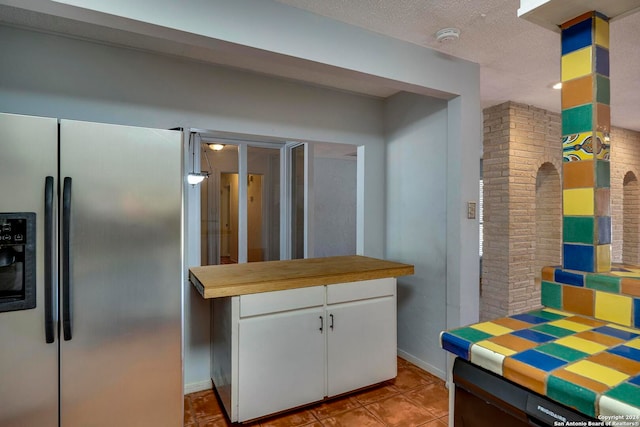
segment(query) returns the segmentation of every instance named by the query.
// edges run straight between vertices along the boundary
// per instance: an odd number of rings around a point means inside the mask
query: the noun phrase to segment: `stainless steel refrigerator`
[[[0,114],[0,427],[181,426],[183,419],[182,350],[182,292],[183,270],[182,239],[182,136],[180,132],[7,114]]]

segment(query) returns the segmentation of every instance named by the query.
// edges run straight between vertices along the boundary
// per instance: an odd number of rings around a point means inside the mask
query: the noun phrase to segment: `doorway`
[[[357,146],[330,143],[270,142],[230,139],[195,133],[193,153],[199,154],[199,170],[209,175],[200,185],[200,240],[201,265],[228,264],[321,256],[356,254],[357,160]],[[314,238],[315,229],[319,238]]]

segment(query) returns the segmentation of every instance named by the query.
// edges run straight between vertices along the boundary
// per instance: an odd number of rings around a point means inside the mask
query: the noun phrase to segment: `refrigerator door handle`
[[[72,287],[70,269],[70,237],[71,195],[72,179],[69,177],[64,177],[63,195],[62,254],[62,291],[63,297],[62,304],[63,336],[65,341],[72,340],[72,298],[71,291]]]
[[[45,305],[44,309],[45,315],[45,333],[46,343],[53,343],[55,339],[54,332],[54,277],[53,260],[54,242],[53,238],[54,222],[53,208],[54,190],[54,178],[48,175],[45,180],[45,191],[44,200],[45,206],[44,215],[45,229],[44,234],[45,248],[45,263],[44,267],[45,275],[45,284],[44,289]]]

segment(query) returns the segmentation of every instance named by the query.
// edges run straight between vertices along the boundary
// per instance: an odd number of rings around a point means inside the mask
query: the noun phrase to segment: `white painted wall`
[[[315,81],[326,82],[328,77],[351,80],[356,87],[361,81],[382,87],[448,99],[448,138],[446,142],[448,156],[447,171],[448,242],[447,251],[447,327],[454,327],[478,320],[479,300],[477,289],[479,262],[474,248],[478,246],[478,223],[465,219],[467,201],[477,201],[482,128],[479,86],[479,65],[431,50],[374,33],[270,0],[193,0],[186,5],[180,0],[114,0],[107,2],[99,0],[0,0],[0,3],[137,34],[149,42],[153,40],[171,41],[174,49],[182,43],[184,52],[196,51],[209,58],[230,59],[245,65],[260,63],[284,72],[294,70],[297,75],[312,76]],[[378,254],[384,243],[377,234],[364,233],[385,223],[381,211],[367,211],[367,216],[362,209],[359,214],[358,253]],[[378,164],[383,161],[379,153],[360,149],[368,155],[358,159],[367,165]],[[380,171],[368,166],[359,174],[367,182],[380,178]],[[377,200],[379,188],[368,185],[361,196],[366,200]],[[313,109],[299,113],[313,121]]]
[[[190,127],[303,140],[332,141],[366,146],[366,169],[373,171],[384,170],[384,146],[382,134],[382,103],[378,99],[318,88],[244,72],[130,50],[0,26],[0,57],[12,59],[0,62],[0,111],[14,113],[163,128]],[[185,383],[188,390],[209,386],[209,307],[185,279]],[[372,242],[383,240],[383,193],[376,191],[365,196],[366,211],[370,212],[364,229]],[[192,203],[188,212],[191,236],[199,236],[199,207]],[[199,265],[199,241],[197,237],[189,242],[188,253],[189,265]],[[381,188],[384,182],[382,174],[369,173],[364,187]],[[383,255],[382,244],[365,245],[363,253],[377,258]],[[188,199],[199,202],[199,188],[188,187]]]
[[[313,182],[314,202],[314,256],[319,257],[356,254],[356,169],[357,163],[355,159],[321,158],[317,157],[314,160],[314,178]]]
[[[372,99],[171,58],[69,40],[0,27],[0,55],[11,60],[0,61],[0,110],[4,111],[159,127],[194,127],[294,139],[358,144],[359,186],[357,253],[376,257],[385,256],[385,176],[420,163],[422,159],[393,160],[385,163],[382,102]],[[332,74],[394,89],[447,99],[446,134],[440,145],[447,154],[444,181],[446,192],[446,305],[447,329],[478,320],[478,220],[466,220],[466,202],[478,200],[479,157],[482,131],[478,65],[418,46],[373,33],[269,0],[193,0],[186,4],[179,0],[110,0],[68,0],[69,5],[48,0],[0,0],[1,3],[137,34],[148,40],[166,40],[173,46],[215,57],[217,52],[235,54],[236,59],[251,56],[260,61],[319,77]],[[195,297],[186,298],[187,325],[196,325],[187,332],[186,381],[196,381],[207,368],[202,364],[208,353],[202,348],[207,311]],[[401,243],[399,251],[408,263],[412,257]]]
[[[444,378],[446,366],[446,358],[438,343],[439,332],[446,329],[447,250],[447,149],[442,142],[447,140],[447,101],[402,92],[390,98],[385,103],[385,132],[387,144],[387,179],[386,183],[387,205],[386,255],[389,259],[412,263],[415,267],[415,275],[398,278],[398,346],[400,354]]]

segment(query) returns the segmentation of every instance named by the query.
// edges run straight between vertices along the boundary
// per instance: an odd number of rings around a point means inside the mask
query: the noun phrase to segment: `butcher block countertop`
[[[190,280],[205,299],[234,296],[306,287],[410,275],[414,274],[414,266],[395,262],[355,255],[353,256],[343,256],[276,261],[194,267],[190,268]]]

